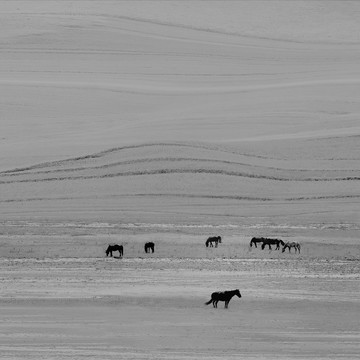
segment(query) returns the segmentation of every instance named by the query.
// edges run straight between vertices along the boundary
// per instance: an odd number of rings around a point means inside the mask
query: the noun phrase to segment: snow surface
[[[48,1],[0,1],[0,337],[1,359],[338,359],[357,359],[359,352],[360,285],[359,281],[360,177],[360,2],[350,1]],[[276,237],[302,244],[301,254],[248,248],[252,236]],[[213,290],[241,289],[242,299],[233,299],[227,311],[204,306]],[[125,259],[104,258],[107,243],[123,243]],[[204,248],[206,237],[221,234],[225,242],[216,249]],[[143,254],[143,244],[148,240],[156,242],[155,254]]]

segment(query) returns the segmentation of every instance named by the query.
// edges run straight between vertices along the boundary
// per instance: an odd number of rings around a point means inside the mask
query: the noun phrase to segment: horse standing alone
[[[106,251],[106,256],[109,256],[110,253],[111,258],[113,255],[111,254],[115,251],[119,251],[119,257],[122,257],[123,255],[123,246],[121,245],[115,244],[117,245],[109,245]]]
[[[155,245],[153,242],[147,242],[144,247],[145,253],[150,253],[150,250],[153,254],[154,253]]]
[[[215,248],[216,247],[218,247],[218,243],[222,243],[222,239],[221,236],[216,236],[214,237],[210,237],[206,240],[205,245],[206,243],[206,247],[212,247],[214,246],[213,243],[215,243]]]
[[[226,303],[225,304],[224,308],[228,309],[228,305],[233,296],[236,295],[240,298],[241,298],[241,295],[239,289],[237,289],[235,290],[220,292],[215,292],[211,294],[211,299],[207,302],[204,304],[206,305],[210,304],[212,301],[214,309],[215,308],[217,308],[217,304],[219,301],[223,301]]]

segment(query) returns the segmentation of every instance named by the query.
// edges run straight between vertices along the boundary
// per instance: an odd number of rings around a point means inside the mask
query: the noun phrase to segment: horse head
[[[110,244],[105,252],[106,254],[107,257],[109,255],[110,251]]]
[[[222,243],[222,239],[221,236],[216,237],[218,238],[218,242],[221,243]]]
[[[284,243],[282,251],[282,253],[285,252],[286,248],[289,247],[289,242],[285,243]]]
[[[235,291],[235,295],[237,295],[240,299],[242,297],[240,292],[239,289],[236,289]]]

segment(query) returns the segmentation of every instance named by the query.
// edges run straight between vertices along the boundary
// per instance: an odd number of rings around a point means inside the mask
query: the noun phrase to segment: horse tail
[[[209,246],[209,242],[207,240],[205,244],[206,244],[206,248],[207,247]]]
[[[212,299],[209,300],[209,301],[205,303],[205,305],[209,305],[212,301]]]

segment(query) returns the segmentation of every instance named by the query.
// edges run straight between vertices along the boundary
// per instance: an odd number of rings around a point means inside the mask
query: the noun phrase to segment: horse
[[[283,247],[282,252],[285,252],[286,248],[288,248],[290,254],[291,250],[291,248],[294,248],[295,250],[295,252],[296,254],[298,250],[299,254],[300,252],[301,247],[299,243],[295,242],[289,242],[285,243]]]
[[[207,305],[211,303],[212,303],[214,308],[217,308],[217,304],[219,301],[223,301],[226,303],[225,304],[224,308],[228,309],[228,305],[233,296],[236,295],[240,298],[241,298],[241,295],[239,289],[234,290],[221,292],[215,292],[211,294],[211,299],[207,302],[204,304]]]
[[[212,247],[214,246],[213,243],[215,243],[215,248],[216,247],[218,247],[218,243],[222,243],[222,238],[220,236],[216,236],[214,237],[210,237],[206,240],[205,245],[206,243],[206,247]]]
[[[109,256],[109,253],[112,258],[112,253],[115,251],[119,251],[119,256],[122,257],[123,255],[123,246],[121,245],[116,244],[114,245],[109,245],[106,251],[106,256]]]
[[[144,247],[145,253],[150,253],[150,250],[153,254],[154,253],[155,245],[153,242],[147,242]]]
[[[257,249],[257,243],[262,243],[264,239],[263,237],[260,238],[254,237],[251,240],[249,245],[250,245],[251,248],[254,245]]]
[[[284,246],[285,244],[283,240],[279,239],[273,239],[265,238],[264,240],[263,238],[263,242],[261,248],[263,251],[266,245],[267,246],[269,247],[269,250],[272,250],[271,245],[276,245],[275,251],[280,249],[280,245]]]

